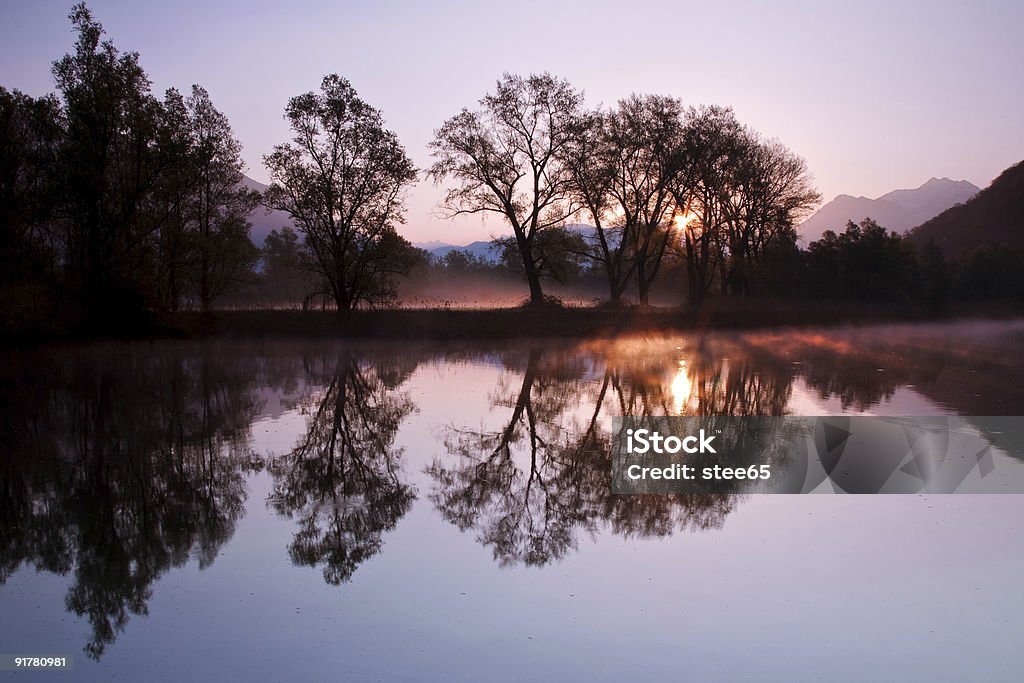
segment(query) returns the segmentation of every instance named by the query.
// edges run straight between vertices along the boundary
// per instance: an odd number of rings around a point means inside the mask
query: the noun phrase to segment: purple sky
[[[840,193],[874,197],[894,189],[916,187],[933,176],[966,179],[984,188],[1001,170],[1024,158],[1024,2],[996,2],[650,2],[646,1],[558,3],[415,2],[201,2],[186,0],[156,4],[115,0],[93,0],[89,5],[119,49],[138,51],[157,92],[172,86],[186,92],[193,82],[205,85],[243,143],[249,176],[267,181],[260,158],[289,135],[281,114],[288,97],[317,88],[322,76],[333,71],[348,78],[363,98],[378,108],[421,169],[431,162],[426,148],[434,129],[464,106],[473,106],[503,72],[552,71],[585,91],[589,104],[610,104],[632,92],[672,94],[688,104],[731,104],[741,120],[805,156],[826,201]],[[52,90],[50,63],[71,49],[73,37],[66,17],[72,0],[4,0],[0,15],[0,84],[38,95]],[[414,242],[436,238],[461,244],[505,231],[501,224],[473,219],[450,223],[435,216],[441,191],[425,180],[409,193],[405,235]]]

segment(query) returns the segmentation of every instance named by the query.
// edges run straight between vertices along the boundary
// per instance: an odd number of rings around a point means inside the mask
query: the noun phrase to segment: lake
[[[41,675],[53,680],[743,680],[1019,680],[1024,657],[1020,642],[1024,618],[1024,495],[770,495],[628,496],[611,494],[611,417],[627,415],[907,415],[972,417],[1024,415],[1024,322],[973,323],[497,343],[355,343],[309,340],[140,342],[2,353],[0,370],[0,653],[70,654],[75,670]],[[987,432],[977,426],[1001,468],[1024,472],[1024,434]]]

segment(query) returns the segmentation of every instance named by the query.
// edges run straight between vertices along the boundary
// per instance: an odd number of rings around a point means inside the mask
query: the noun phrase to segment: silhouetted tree
[[[0,316],[5,320],[0,326],[23,327],[31,320],[38,324],[53,314],[54,285],[57,279],[58,249],[54,210],[58,200],[54,169],[61,133],[59,104],[53,96],[36,98],[0,87]]]
[[[77,36],[73,51],[52,64],[58,94],[36,100],[0,89],[0,153],[3,163],[0,180],[1,261],[8,281],[0,280],[0,308],[17,298],[33,303],[14,311],[14,329],[40,327],[40,314],[48,315],[51,331],[83,325],[105,331],[142,322],[148,310],[175,309],[191,301],[208,310],[217,297],[250,278],[257,253],[248,238],[248,215],[257,197],[239,187],[241,176],[240,144],[233,137],[226,118],[214,108],[207,93],[197,85],[188,99],[172,88],[158,100],[135,52],[122,53],[113,44],[83,2],[69,14]]]
[[[765,141],[755,133],[748,131],[733,176],[719,199],[724,208],[725,244],[729,254],[719,262],[725,267],[722,276],[722,286],[725,291],[736,294],[754,294],[756,282],[755,274],[762,265],[768,248],[792,246],[796,239],[795,227],[820,200],[820,194],[814,189],[805,161],[777,141]]]
[[[731,174],[731,168],[742,147],[742,128],[730,109],[722,107],[706,107],[688,110],[682,145],[690,167],[687,172],[678,175],[672,189],[677,206],[685,207],[682,250],[686,262],[689,301],[693,304],[701,304],[712,289],[723,253],[721,236],[724,219],[722,207],[718,200]]]
[[[963,252],[954,260],[954,286],[958,297],[970,301],[1024,301],[1024,250],[1003,245],[985,245]]]
[[[315,258],[293,229],[287,226],[278,231],[273,229],[265,239],[262,254],[263,266],[260,281],[266,297],[273,303],[291,305],[301,302],[306,308],[314,294],[326,292],[327,288],[324,284],[322,276],[317,274],[313,262]]]
[[[137,52],[122,53],[108,40],[102,40],[103,29],[83,3],[75,6],[70,16],[78,35],[74,51],[53,64],[53,72],[63,104],[64,134],[57,163],[63,200],[61,209],[68,228],[63,237],[63,258],[70,286],[83,297],[92,320],[115,326],[127,312],[145,309],[156,275],[152,257],[153,237],[166,213],[146,211],[146,199],[167,168],[182,161],[171,141],[173,136],[167,133],[166,111],[150,92],[150,82],[140,65]]]
[[[757,281],[770,278],[763,262],[768,250],[791,250],[795,237],[794,226],[820,199],[812,185],[805,161],[776,141],[767,141],[738,121],[730,108],[704,107],[688,111],[683,136],[681,170],[673,190],[679,211],[685,215],[682,250],[687,266],[689,300],[699,305],[715,286],[723,293],[752,294]]]
[[[929,240],[921,250],[919,255],[921,283],[924,299],[932,313],[941,313],[948,307],[952,277],[951,268],[947,262],[941,249],[933,240]]]
[[[821,239],[810,244],[807,253],[811,281],[810,286],[820,295],[839,299],[850,298],[864,301],[905,300],[915,294],[919,285],[917,256],[909,240],[880,226],[871,219],[866,219],[858,225],[850,221],[842,235],[827,230]]]
[[[440,258],[439,263],[443,268],[450,272],[457,273],[463,273],[492,270],[494,266],[486,259],[467,250],[451,249]]]
[[[675,212],[686,213],[687,205],[676,206],[672,190],[687,183],[680,176],[689,170],[682,156],[683,110],[680,102],[672,97],[635,95],[618,103],[605,119],[606,142],[610,147],[607,156],[614,164],[609,192],[624,225],[623,244],[633,255],[639,302],[649,304],[650,289],[660,270],[669,241],[672,237],[670,230]]]
[[[244,165],[241,159],[241,145],[234,136],[227,118],[214,107],[206,90],[194,85],[191,96],[185,101],[190,139],[190,163],[195,185],[190,197],[189,218],[194,227],[189,232],[191,266],[188,271],[191,286],[203,311],[208,311],[217,298],[249,282],[259,253],[249,237],[250,224],[247,217],[258,204],[260,195],[241,186]]]
[[[349,81],[333,74],[323,78],[320,93],[311,92],[289,99],[285,114],[294,135],[292,142],[279,145],[263,160],[273,181],[263,197],[266,206],[289,212],[314,256],[317,267],[328,283],[340,317],[346,318],[359,303],[381,304],[395,297],[392,276],[409,272],[414,258],[409,245],[395,230],[395,224],[402,222],[403,190],[416,180],[415,168],[394,133],[385,129],[380,112],[359,98]]]
[[[448,120],[436,131],[430,146],[435,161],[428,172],[438,184],[450,177],[457,185],[448,190],[444,203],[452,216],[470,214],[496,214],[509,223],[530,291],[530,303],[544,303],[541,281],[545,256],[540,244],[542,232],[562,225],[575,211],[570,200],[570,170],[562,158],[562,153],[582,128],[582,96],[565,81],[546,73],[524,77],[506,74],[498,81],[495,92],[480,100],[481,109],[473,111],[466,109]]]
[[[581,212],[595,229],[587,254],[592,262],[597,263],[605,275],[611,303],[619,302],[635,269],[636,262],[626,245],[633,242],[625,232],[628,227],[617,214],[611,190],[616,178],[616,168],[620,157],[608,142],[606,131],[607,116],[603,111],[586,112],[578,135],[574,136],[563,152],[563,159],[571,174],[570,191]]]
[[[569,282],[577,277],[586,265],[587,246],[584,239],[578,232],[560,226],[549,228],[538,233],[532,248],[537,273],[561,283]],[[524,273],[525,269],[517,242],[513,236],[495,241],[500,250],[502,263],[513,273]]]

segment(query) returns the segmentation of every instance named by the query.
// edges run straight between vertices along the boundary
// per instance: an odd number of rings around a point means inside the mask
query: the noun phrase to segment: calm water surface
[[[71,653],[74,672],[31,675],[56,680],[774,680],[1021,680],[1024,612],[1024,496],[776,496],[634,497],[609,495],[611,415],[657,414],[812,415],[841,412],[904,415],[1024,415],[1024,324],[978,324],[481,345],[359,344],[312,342],[144,343],[4,354],[0,369],[0,653]],[[1024,435],[980,432],[1003,466],[1024,467]]]

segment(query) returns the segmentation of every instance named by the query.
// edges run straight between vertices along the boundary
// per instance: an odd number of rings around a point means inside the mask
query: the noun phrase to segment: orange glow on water
[[[682,414],[689,403],[693,392],[693,383],[684,360],[680,360],[678,370],[673,378],[670,386],[673,403],[673,414]]]

